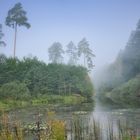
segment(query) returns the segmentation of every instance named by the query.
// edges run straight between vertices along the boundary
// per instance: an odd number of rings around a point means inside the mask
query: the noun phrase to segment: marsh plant
[[[18,120],[11,122],[8,115],[4,113],[1,118],[0,127],[0,140],[23,140],[23,132],[20,122]]]
[[[15,119],[14,121],[10,120],[10,118],[7,114],[3,113],[1,117],[0,128],[0,140],[140,140],[140,133],[138,129],[131,129],[128,125],[127,123],[122,122],[122,120],[118,120],[117,123],[110,119],[107,120],[109,121],[105,123],[108,125],[103,125],[103,122],[99,121],[98,121],[94,118],[90,118],[83,115],[82,117],[78,115],[75,115],[70,119],[66,121],[62,120],[54,119],[47,119],[46,122],[42,120],[41,119],[39,115],[37,116],[36,121],[35,123],[29,124],[25,126]],[[53,115],[54,113],[55,112],[50,112],[52,113],[47,113]]]
[[[99,122],[101,121],[94,119],[96,118],[89,118],[85,117],[81,118],[78,116],[74,116],[73,120],[71,122],[70,120],[70,125],[68,133],[69,135],[68,140],[140,140],[140,133],[138,129],[139,128],[132,129],[128,124],[128,122],[125,123],[125,122],[121,120],[115,121],[114,121],[109,118],[108,118],[107,122]],[[106,125],[103,124],[105,123]]]

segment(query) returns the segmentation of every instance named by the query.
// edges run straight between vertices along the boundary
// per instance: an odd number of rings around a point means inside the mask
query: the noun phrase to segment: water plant
[[[53,117],[52,116],[56,113],[51,111],[47,113],[47,117],[46,121],[41,120],[41,118],[39,114],[38,114],[36,118],[36,122],[24,125],[17,119],[13,120],[5,113],[2,114],[0,124],[0,140],[27,140],[28,137],[31,136],[31,140],[35,139],[38,140],[140,140],[140,133],[139,133],[137,128],[134,129],[130,128],[127,122],[125,123],[121,121],[123,120],[117,120],[117,122],[114,121],[108,118],[108,122],[105,123],[108,125],[103,125],[101,121],[94,118],[90,118],[86,116],[86,114],[81,115],[83,116],[77,115],[73,115],[73,117],[68,120],[64,121],[64,120],[53,119]]]

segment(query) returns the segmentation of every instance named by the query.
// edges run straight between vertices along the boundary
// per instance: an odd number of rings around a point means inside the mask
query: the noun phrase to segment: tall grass
[[[0,140],[34,140],[32,139],[39,140],[140,140],[139,134],[140,134],[137,129],[130,129],[127,124],[127,123],[122,122],[122,120],[118,120],[117,123],[109,119],[106,126],[103,126],[99,120],[98,122],[95,118],[81,117],[78,115],[74,115],[72,119],[66,120],[68,121],[50,119],[45,121],[47,122],[43,122],[40,118],[39,113],[36,119],[36,122],[25,127],[16,119],[14,120],[16,121],[11,121],[8,115],[4,113],[1,117],[0,128]],[[32,138],[28,139],[27,136],[32,136]],[[51,115],[54,113],[50,113]]]
[[[134,129],[130,129],[128,125],[120,120],[119,120],[116,122],[112,120],[109,119],[105,126],[98,121],[94,118],[91,119],[87,118],[79,118],[79,116],[75,116],[77,117],[74,117],[72,122],[71,123],[71,131],[68,133],[71,133],[69,139],[67,140],[140,140],[140,133],[137,128]]]
[[[0,129],[0,140],[23,140],[23,135],[22,128],[19,121],[10,122],[9,117],[8,115],[4,113],[1,118]]]

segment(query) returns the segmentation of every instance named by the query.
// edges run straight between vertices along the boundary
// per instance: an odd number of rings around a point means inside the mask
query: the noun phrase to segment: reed
[[[116,124],[112,119],[108,119],[108,122],[106,126],[103,126],[99,120],[98,122],[95,118],[81,117],[78,115],[74,115],[72,119],[67,121],[51,119],[49,121],[47,118],[46,122],[43,122],[38,114],[37,119],[36,117],[36,122],[27,126],[26,125],[26,129],[16,118],[13,122],[5,112],[1,117],[0,126],[0,140],[27,140],[27,135],[32,135],[32,138],[28,140],[32,140],[34,139],[39,140],[140,140],[138,129],[132,129],[128,126],[127,122],[122,124],[122,120],[118,120]],[[54,112],[52,113],[51,111],[50,115],[54,114]]]
[[[100,121],[98,121],[94,118],[91,119],[87,118],[79,118],[79,116],[77,116],[73,118],[71,122],[71,131],[68,133],[71,133],[70,136],[69,140],[140,140],[140,135],[139,137],[138,129],[137,128],[133,129],[130,129],[127,124],[126,122],[124,125],[124,121],[122,124],[120,119],[116,122],[110,119],[108,119],[108,121],[107,125],[103,127]],[[86,121],[86,125],[85,123]]]
[[[0,132],[0,140],[23,140],[23,130],[19,121],[16,120],[16,121],[11,122],[8,115],[4,113],[1,118],[1,120],[0,127],[1,125]]]

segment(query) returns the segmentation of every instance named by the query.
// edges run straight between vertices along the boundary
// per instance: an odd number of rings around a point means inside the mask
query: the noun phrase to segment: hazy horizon
[[[105,0],[107,1],[101,0],[45,0],[37,1],[29,0],[0,0],[0,23],[3,24],[3,32],[5,35],[3,39],[7,45],[5,48],[0,47],[0,53],[4,53],[8,56],[13,56],[13,48],[14,30],[4,25],[5,19],[7,15],[8,10],[12,8],[17,2],[21,2],[24,9],[27,13],[28,20],[32,27],[28,30],[23,27],[18,27],[17,46],[16,56],[20,58],[30,55],[36,56],[41,60],[48,62],[48,56],[47,52],[49,47],[51,46],[53,42],[61,42],[64,48],[71,40],[76,44],[84,37],[88,40],[91,48],[96,56],[94,59],[95,70],[107,63],[111,63],[115,58],[120,50],[124,48],[128,40],[132,30],[135,30],[136,24],[140,17],[138,13],[140,12],[140,0],[115,0]]]

